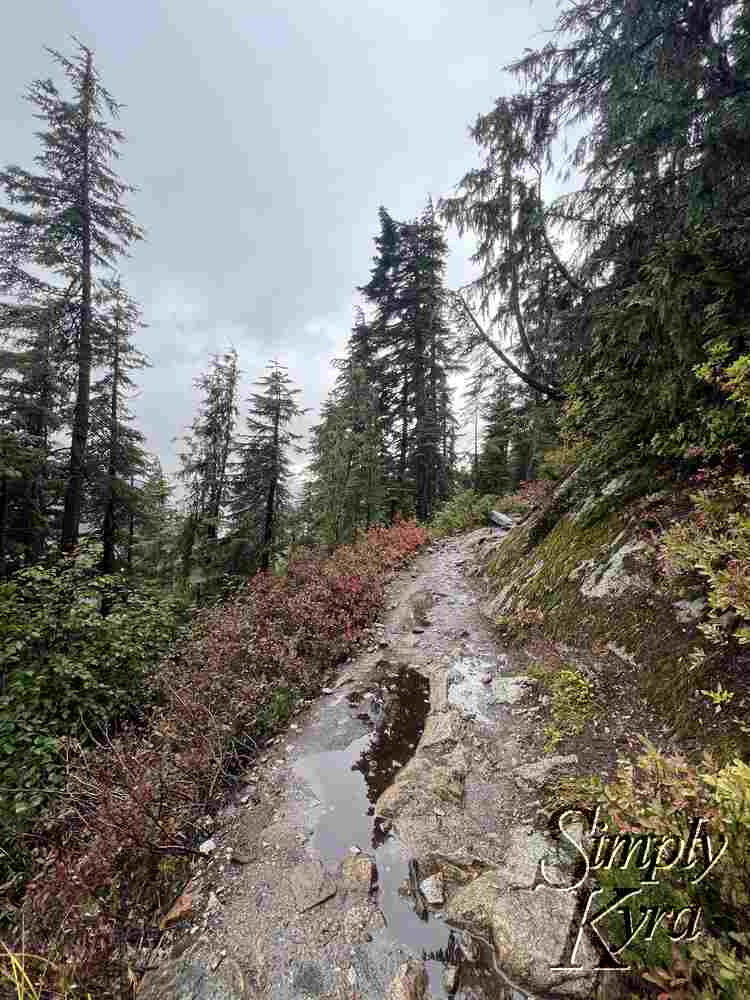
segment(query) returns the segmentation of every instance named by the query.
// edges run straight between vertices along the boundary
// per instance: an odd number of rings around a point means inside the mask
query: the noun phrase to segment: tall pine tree
[[[71,59],[54,50],[47,50],[66,78],[72,92],[64,97],[52,80],[38,80],[31,85],[27,96],[45,127],[39,134],[43,149],[35,159],[40,172],[34,173],[13,165],[0,172],[0,183],[12,207],[0,207],[0,245],[11,249],[3,270],[4,291],[58,295],[66,302],[74,302],[77,308],[76,337],[76,384],[67,479],[61,529],[61,547],[67,551],[74,547],[78,538],[84,497],[90,420],[91,377],[93,362],[93,304],[95,268],[110,265],[142,234],[121,201],[131,188],[120,180],[111,168],[124,134],[109,125],[107,119],[116,118],[121,107],[100,83],[91,49],[79,43],[76,55]],[[40,268],[51,277],[43,289],[34,272]]]

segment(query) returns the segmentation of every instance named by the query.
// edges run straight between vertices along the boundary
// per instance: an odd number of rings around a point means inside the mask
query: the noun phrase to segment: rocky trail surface
[[[469,1000],[596,995],[591,945],[584,940],[577,956],[584,972],[551,971],[569,946],[577,906],[575,894],[550,887],[541,875],[541,861],[567,885],[572,860],[544,831],[549,818],[541,811],[543,782],[575,766],[577,757],[545,754],[541,748],[538,696],[525,675],[525,657],[502,651],[480,611],[481,598],[463,572],[479,545],[502,533],[494,527],[433,545],[390,584],[385,609],[362,651],[260,756],[233,798],[206,832],[205,861],[164,918],[159,964],[154,961],[139,990],[139,1000],[290,1000],[294,998],[336,998],[340,1000]]]

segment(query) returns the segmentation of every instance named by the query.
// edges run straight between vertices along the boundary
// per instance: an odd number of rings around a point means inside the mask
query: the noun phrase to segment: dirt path
[[[575,758],[541,754],[538,713],[521,664],[499,648],[479,610],[480,598],[462,572],[480,540],[497,533],[492,528],[433,545],[390,585],[385,611],[361,654],[345,665],[338,677],[261,756],[234,801],[222,812],[206,846],[207,860],[181,898],[183,920],[175,920],[164,940],[172,954],[142,984],[142,1000],[335,997],[341,1000],[513,998],[557,992],[590,996],[592,980],[539,979],[538,965],[563,950],[573,914],[571,896],[539,885],[539,860],[563,862],[540,832],[540,784],[554,770],[575,764]],[[506,916],[515,960],[502,970],[484,935],[502,936]],[[520,972],[526,991],[513,988],[504,977],[517,983]]]

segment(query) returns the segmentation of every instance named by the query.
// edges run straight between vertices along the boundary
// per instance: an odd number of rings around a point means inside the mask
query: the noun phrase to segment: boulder
[[[493,524],[505,530],[509,530],[514,526],[514,522],[512,518],[500,512],[492,510],[488,515],[489,521]]]
[[[445,915],[451,923],[483,936],[489,929],[499,967],[513,980],[536,992],[553,992],[572,997],[590,997],[593,993],[596,975],[592,970],[598,965],[598,954],[590,941],[584,937],[578,950],[577,959],[582,971],[553,971],[554,967],[567,961],[572,924],[578,918],[576,894],[543,886],[506,892],[497,882],[497,873],[488,872],[457,892],[450,901]]]

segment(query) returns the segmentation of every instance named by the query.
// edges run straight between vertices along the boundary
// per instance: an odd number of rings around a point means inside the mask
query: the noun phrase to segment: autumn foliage
[[[230,775],[284,717],[268,710],[281,699],[315,695],[328,671],[351,653],[379,608],[387,579],[427,541],[427,532],[412,522],[399,522],[389,528],[376,528],[328,557],[306,551],[291,556],[286,575],[257,574],[228,604],[199,612],[191,637],[164,662],[158,678],[159,703],[145,729],[122,733],[90,750],[71,744],[64,801],[32,832],[37,844],[36,872],[27,885],[23,907],[27,940],[56,960],[64,959],[70,974],[101,996],[126,995],[128,981],[128,946],[145,928],[155,931],[170,888],[164,872],[194,855],[200,836],[200,819],[215,807]]]

